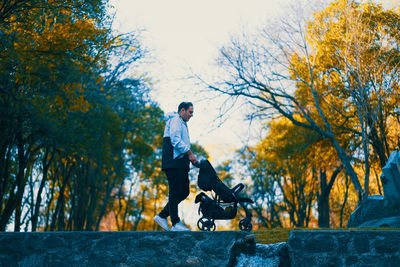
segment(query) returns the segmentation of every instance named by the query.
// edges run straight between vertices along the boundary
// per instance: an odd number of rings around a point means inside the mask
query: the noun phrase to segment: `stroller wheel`
[[[198,228],[202,231],[215,231],[216,227],[214,220],[208,219],[210,218],[202,217],[198,220],[197,224]]]
[[[250,219],[246,218],[244,219],[242,219],[239,223],[239,227],[241,231],[245,231],[250,232],[252,229],[252,224]]]

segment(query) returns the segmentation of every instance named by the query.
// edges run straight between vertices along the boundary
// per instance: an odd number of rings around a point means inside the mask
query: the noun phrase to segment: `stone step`
[[[256,245],[254,235],[244,232],[229,231],[207,232],[175,232],[157,231],[155,232],[47,232],[25,233],[4,232],[0,234],[0,266],[97,266],[118,266],[122,267],[135,266],[233,266],[237,263],[236,258],[243,253],[254,253]]]
[[[288,242],[288,249],[292,267],[329,266],[341,267],[348,266],[399,266],[400,260],[400,230],[304,230],[295,230],[290,232],[290,236]]]

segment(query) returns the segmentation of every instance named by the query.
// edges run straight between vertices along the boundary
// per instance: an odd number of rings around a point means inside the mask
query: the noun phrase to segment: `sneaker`
[[[179,222],[177,223],[171,227],[171,231],[192,231],[180,222]]]
[[[158,215],[157,215],[153,218],[164,230],[169,231],[170,229],[168,224],[168,220],[165,218],[163,218]]]

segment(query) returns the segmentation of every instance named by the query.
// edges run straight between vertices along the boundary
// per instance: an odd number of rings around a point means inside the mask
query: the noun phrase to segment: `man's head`
[[[193,104],[190,102],[183,102],[179,104],[178,109],[178,113],[181,118],[185,121],[187,122],[193,115]]]

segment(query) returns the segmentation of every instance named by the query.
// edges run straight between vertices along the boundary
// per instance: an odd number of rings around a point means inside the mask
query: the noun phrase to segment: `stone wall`
[[[0,266],[94,266],[98,267],[105,266],[127,267],[132,266],[235,266],[239,262],[238,266],[252,266],[251,262],[262,262],[261,266],[268,262],[268,266],[307,266],[398,266],[400,262],[400,230],[362,230],[348,231],[296,230],[291,232],[288,242],[271,245],[265,245],[255,244],[254,235],[243,232],[224,231],[218,232],[60,232],[22,233],[0,233]]]
[[[0,233],[0,266],[66,266],[70,267],[77,266],[114,266],[118,267],[139,266],[160,266],[164,267],[171,266],[234,266],[239,255],[243,253],[255,253],[255,242],[254,235],[242,232],[223,231],[221,232],[51,232],[29,233]]]
[[[288,250],[292,267],[301,266],[336,266],[399,266],[400,262],[400,230],[365,230],[345,231],[299,230],[291,231],[288,243]]]

